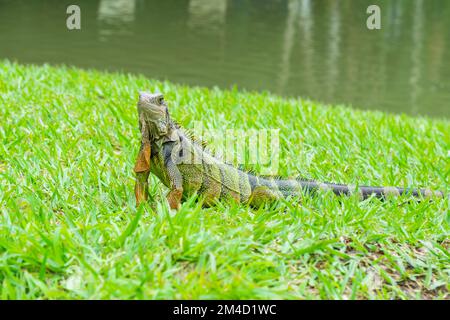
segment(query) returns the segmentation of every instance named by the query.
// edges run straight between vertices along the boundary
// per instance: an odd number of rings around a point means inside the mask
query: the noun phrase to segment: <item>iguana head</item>
[[[139,124],[143,135],[148,135],[149,140],[154,140],[166,135],[170,134],[170,130],[172,126],[166,103],[165,103],[163,94],[159,93],[153,93],[141,92],[139,95],[138,108],[139,120]]]

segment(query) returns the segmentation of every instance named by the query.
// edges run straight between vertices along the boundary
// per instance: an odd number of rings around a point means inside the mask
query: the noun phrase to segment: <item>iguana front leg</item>
[[[148,179],[150,171],[150,161],[151,149],[150,142],[145,142],[141,144],[141,148],[138,155],[134,169],[136,175],[135,192],[136,202],[136,206],[139,206],[141,203],[146,201],[148,197]]]
[[[183,191],[182,182],[183,184],[183,178],[180,172],[173,159],[174,142],[171,141],[164,144],[163,147],[164,162],[166,170],[170,180],[170,190],[167,196],[168,203],[171,209],[177,210],[180,208],[182,195]]]
[[[169,202],[169,207],[174,210],[178,210],[180,208],[181,204],[182,192],[184,191],[181,189],[175,189],[177,188],[170,190],[167,196],[168,204]]]

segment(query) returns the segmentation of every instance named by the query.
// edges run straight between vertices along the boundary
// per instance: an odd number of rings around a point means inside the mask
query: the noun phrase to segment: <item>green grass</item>
[[[362,299],[449,298],[449,202],[445,200],[414,202],[405,197],[382,202],[374,198],[361,202],[356,197],[340,198],[327,194],[303,198],[301,206],[284,203],[257,210],[234,204],[222,204],[217,207],[204,209],[196,201],[188,201],[176,215],[169,212],[163,198],[166,191],[154,177],[150,179],[153,204],[136,211],[133,190],[134,182],[133,165],[139,146],[136,105],[138,90],[163,91],[174,118],[187,127],[200,120],[207,128],[259,129],[264,128],[280,128],[280,175],[304,175],[317,180],[362,184],[428,187],[449,192],[450,162],[450,121],[354,110],[341,106],[324,106],[310,101],[281,98],[270,94],[187,87],[125,74],[111,74],[65,67],[25,66],[0,60],[0,299],[117,299],[161,299],[170,298],[193,299],[286,299]]]

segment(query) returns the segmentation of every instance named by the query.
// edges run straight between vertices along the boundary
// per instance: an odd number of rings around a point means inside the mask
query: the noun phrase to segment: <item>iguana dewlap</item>
[[[395,187],[379,187],[361,186],[356,189],[346,185],[301,180],[259,177],[255,175],[238,169],[216,158],[172,120],[162,94],[158,93],[140,93],[138,105],[139,125],[141,133],[141,146],[135,166],[136,178],[135,192],[137,205],[147,200],[149,172],[156,175],[163,184],[170,189],[167,198],[171,209],[176,209],[180,206],[182,199],[196,193],[204,197],[205,204],[210,205],[221,200],[230,199],[255,206],[283,198],[300,196],[303,191],[330,190],[339,195],[349,195],[356,192],[363,198],[367,198],[372,195],[382,198],[388,195],[397,195],[408,194],[418,197],[443,196],[442,192],[434,192],[428,189],[407,189]]]

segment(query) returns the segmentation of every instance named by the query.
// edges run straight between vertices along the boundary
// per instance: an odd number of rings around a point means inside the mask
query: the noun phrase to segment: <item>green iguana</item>
[[[259,177],[253,174],[243,171],[221,161],[206,150],[198,140],[194,139],[179,125],[171,119],[163,95],[159,93],[140,93],[138,105],[139,125],[141,133],[141,145],[135,166],[136,178],[135,192],[137,205],[147,200],[148,192],[148,179],[150,171],[157,176],[164,185],[170,190],[167,196],[168,202],[171,209],[179,209],[182,199],[196,193],[203,196],[205,205],[213,205],[217,200],[231,199],[257,207],[264,203],[288,197],[300,196],[303,191],[314,191],[320,189],[330,190],[339,195],[348,195],[354,192],[359,193],[362,198],[367,198],[372,195],[382,198],[388,195],[399,195],[408,194],[418,197],[443,196],[442,192],[434,192],[428,189],[408,189],[393,187],[378,187],[362,186],[355,190],[349,186],[345,185],[302,180]]]

